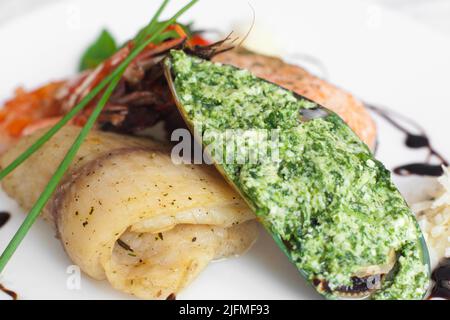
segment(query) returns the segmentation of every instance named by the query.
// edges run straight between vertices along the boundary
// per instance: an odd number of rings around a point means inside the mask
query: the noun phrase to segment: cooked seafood
[[[426,246],[416,220],[398,191],[390,180],[390,174],[338,115],[310,100],[252,75],[248,71],[198,58],[179,50],[173,50],[164,63],[167,78],[179,109],[188,125],[202,141],[219,170],[244,198],[289,258],[320,293],[331,298],[350,295],[358,297],[369,296],[374,299],[421,299],[425,295],[429,280],[429,260]],[[266,157],[271,141],[262,140],[251,132],[242,140],[243,132],[257,129],[278,132],[278,158]],[[249,157],[256,155],[256,161],[230,161],[229,154],[234,150],[249,150]]]
[[[75,161],[60,186],[42,213],[43,217],[54,226],[67,254],[86,273],[95,279],[107,279],[115,288],[142,298],[163,299],[178,292],[191,282],[202,269],[212,260],[241,254],[249,248],[256,238],[257,231],[253,213],[243,201],[221,178],[211,167],[183,165],[175,165],[171,162],[169,149],[153,141],[100,132],[92,132],[81,148]],[[67,126],[42,148],[2,182],[4,190],[28,210],[36,200],[79,131],[77,127]],[[23,138],[0,158],[0,163],[3,168],[43,133],[38,131],[32,135]]]

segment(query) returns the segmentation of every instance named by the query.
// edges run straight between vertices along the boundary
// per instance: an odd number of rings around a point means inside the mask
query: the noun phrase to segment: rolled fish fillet
[[[257,238],[257,225],[253,214],[244,202],[211,167],[196,165],[176,165],[172,163],[169,148],[153,141],[102,132],[92,132],[82,146],[64,179],[42,213],[42,217],[53,225],[68,255],[88,275],[99,280],[106,278],[117,289],[147,299],[165,299],[188,285],[210,261],[244,253]],[[30,210],[78,133],[80,128],[68,126],[63,129],[23,164],[3,180],[3,189],[25,209]],[[0,165],[4,168],[44,132],[40,131],[23,138],[0,158]]]

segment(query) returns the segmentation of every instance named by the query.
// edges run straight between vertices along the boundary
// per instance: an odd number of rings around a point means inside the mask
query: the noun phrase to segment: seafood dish
[[[427,298],[436,275],[432,270],[438,263],[429,256],[429,247],[437,247],[446,234],[443,226],[438,240],[431,240],[431,229],[424,226],[425,218],[419,216],[420,223],[391,178],[391,173],[376,157],[377,129],[368,106],[349,92],[281,59],[251,51],[230,36],[212,40],[189,24],[180,23],[178,18],[198,1],[192,0],[168,21],[158,18],[169,1],[164,1],[149,23],[127,42],[118,45],[106,30],[89,46],[81,58],[78,75],[45,84],[33,90],[18,89],[0,110],[0,177],[2,190],[29,213],[0,258],[1,273],[38,216],[49,224],[70,260],[92,279],[105,280],[116,290],[144,299],[174,299],[213,261],[245,255],[257,240],[259,231],[268,233],[305,282],[314,288],[318,297],[329,299],[421,300]],[[421,214],[430,209],[429,219],[446,214],[447,194],[441,191],[439,199],[416,205],[414,211]],[[445,253],[445,248],[439,248],[440,259]]]

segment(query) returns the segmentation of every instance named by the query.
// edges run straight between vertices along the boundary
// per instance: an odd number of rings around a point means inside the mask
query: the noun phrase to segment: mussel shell
[[[330,290],[326,281],[316,279],[311,281],[308,278],[307,274],[301,269],[297,268],[298,272],[323,296],[328,299],[360,299],[369,298],[372,293],[380,288],[375,286],[374,288],[368,288],[366,283],[367,290],[359,281],[365,278],[355,276],[351,279],[358,279],[356,285],[349,287],[342,287],[336,290]],[[194,136],[197,141],[202,141],[195,130],[192,122],[186,112],[178,96],[174,81],[174,77],[171,66],[170,56],[167,56],[162,63],[168,86],[173,96],[175,104],[188,128]],[[303,99],[311,102],[317,105],[310,113],[304,114],[299,114],[299,122],[305,122],[317,117],[322,118],[335,113],[311,100],[292,91],[291,92],[297,99]],[[227,176],[222,167],[213,161],[214,166],[223,177],[245,201],[255,213],[255,209],[253,205],[242,193]],[[295,266],[295,262],[291,259],[290,249],[279,235],[269,232],[279,247]],[[422,253],[422,260],[430,267],[430,259],[428,250],[423,235],[420,234],[418,244]],[[369,277],[378,275],[380,278],[387,277],[387,275],[378,273],[371,275],[365,275]],[[259,220],[263,224],[266,230],[270,230],[269,226],[264,225],[264,221]],[[260,79],[263,81],[278,86],[278,85],[264,79]],[[235,66],[229,66],[238,70]],[[425,293],[423,299],[428,295]],[[213,159],[209,153],[209,158]],[[394,264],[397,262],[395,258]],[[382,287],[382,280],[380,284]],[[380,269],[384,268],[380,266]],[[207,148],[205,151],[208,152]]]

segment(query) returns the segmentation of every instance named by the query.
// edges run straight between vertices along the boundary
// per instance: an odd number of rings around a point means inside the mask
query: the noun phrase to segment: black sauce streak
[[[398,175],[404,176],[413,174],[417,175],[428,176],[432,176],[437,177],[442,175],[443,173],[442,166],[440,165],[435,165],[423,163],[411,163],[394,168],[394,173]]]
[[[436,150],[431,145],[430,140],[425,131],[421,126],[414,121],[402,115],[396,113],[390,110],[369,104],[365,103],[366,107],[381,117],[395,128],[397,129],[406,135],[404,143],[406,147],[413,149],[428,148],[428,155],[424,162],[410,163],[396,167],[393,171],[395,174],[403,176],[411,175],[430,176],[441,176],[443,172],[442,166],[448,166],[449,164],[447,160]],[[417,131],[416,133],[412,132],[399,122],[406,123]],[[432,159],[437,160],[437,163],[432,163]]]
[[[431,293],[430,298],[441,298],[445,299],[450,300],[450,258],[447,258],[433,271],[432,278],[435,282],[435,285]]]
[[[2,285],[0,283],[0,291],[1,291],[10,296],[13,300],[17,300],[18,296],[15,292],[6,288]]]
[[[0,227],[4,226],[9,220],[11,215],[10,214],[10,213],[3,211],[1,211],[0,214]]]

